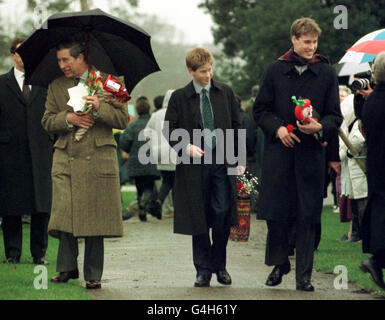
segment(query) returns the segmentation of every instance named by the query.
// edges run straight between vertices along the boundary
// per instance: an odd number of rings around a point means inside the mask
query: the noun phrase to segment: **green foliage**
[[[244,98],[249,97],[250,88],[259,81],[268,64],[275,60],[291,47],[290,34],[290,26],[294,20],[303,16],[307,16],[316,20],[323,31],[319,43],[319,52],[328,57],[333,64],[338,62],[348,48],[363,35],[372,31],[382,28],[385,24],[385,0],[377,1],[369,1],[347,0],[343,1],[323,0],[314,1],[296,0],[203,0],[200,6],[210,14],[215,24],[213,34],[215,43],[223,46],[223,50],[226,56],[223,60],[219,59],[218,64],[236,58],[244,61],[243,65],[238,65],[234,70],[234,75],[230,74],[232,68],[221,71],[221,76],[232,84],[234,90]],[[345,5],[348,11],[348,29],[335,29],[334,22],[338,15],[332,11],[338,5]],[[246,76],[239,77],[240,73]]]

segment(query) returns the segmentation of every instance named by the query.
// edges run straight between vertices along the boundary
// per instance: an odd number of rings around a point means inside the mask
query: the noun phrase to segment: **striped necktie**
[[[212,134],[205,134],[205,141],[208,146],[212,149],[215,148],[216,144],[216,139],[214,131],[215,130],[215,126],[212,109],[211,104],[207,95],[207,93],[208,93],[206,89],[202,89],[202,105],[203,125],[204,129],[209,129],[211,133]]]

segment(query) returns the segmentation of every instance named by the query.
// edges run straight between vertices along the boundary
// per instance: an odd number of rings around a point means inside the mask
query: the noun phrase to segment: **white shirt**
[[[23,91],[24,75],[24,73],[15,68],[14,69],[14,74],[17,82],[21,91]],[[29,85],[30,90],[31,89],[31,85]]]

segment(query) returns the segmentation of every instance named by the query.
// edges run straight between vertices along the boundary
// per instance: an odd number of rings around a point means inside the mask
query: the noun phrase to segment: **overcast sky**
[[[197,7],[201,0],[139,0],[139,6],[136,12],[156,15],[167,22],[169,24],[174,26],[184,33],[185,36],[184,41],[188,43],[199,44],[210,43],[214,42],[210,30],[212,23],[211,15],[205,14],[203,10]],[[24,6],[26,2],[22,1],[5,0],[0,7],[0,15],[3,25],[5,21],[11,21],[12,24],[21,23],[22,17],[20,17],[20,6]],[[120,2],[122,0],[93,0],[94,7],[98,7],[107,12],[109,7],[108,3]],[[77,1],[77,5],[72,6],[71,10],[79,10],[80,6]],[[44,4],[44,0],[39,2]],[[13,28],[10,28],[11,34]]]

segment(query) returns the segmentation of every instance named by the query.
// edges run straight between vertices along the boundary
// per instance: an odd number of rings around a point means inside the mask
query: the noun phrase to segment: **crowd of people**
[[[123,237],[123,220],[135,216],[123,207],[121,187],[130,181],[135,186],[137,194],[137,217],[146,223],[148,213],[160,220],[167,198],[173,198],[169,216],[174,218],[174,232],[191,236],[193,265],[196,271],[195,287],[209,287],[213,273],[222,285],[231,285],[232,279],[226,268],[226,252],[231,227],[237,224],[237,176],[244,174],[246,168],[260,179],[258,203],[252,203],[252,209],[267,225],[265,264],[273,267],[266,281],[266,286],[277,286],[291,270],[289,258],[295,248],[295,269],[296,291],[315,291],[311,281],[314,253],[320,240],[323,202],[327,185],[332,181],[335,209],[339,212],[341,222],[351,222],[351,227],[344,240],[352,242],[362,241],[363,251],[373,255],[359,266],[380,288],[385,289],[382,271],[385,267],[385,190],[384,164],[385,156],[385,134],[382,127],[385,80],[385,53],[378,54],[373,65],[374,84],[351,93],[349,88],[339,86],[337,75],[326,57],[316,52],[322,31],[313,19],[301,18],[294,21],[290,30],[291,48],[266,68],[260,84],[253,87],[250,99],[244,103],[231,87],[213,79],[213,55],[205,48],[194,48],[186,53],[186,68],[192,80],[183,87],[169,90],[153,100],[155,109],[152,113],[149,98],[139,97],[135,103],[136,116],[131,120],[126,104],[107,91],[84,97],[84,101],[90,106],[89,112],[77,113],[67,104],[69,99],[68,89],[85,83],[93,66],[88,64],[86,45],[78,39],[66,39],[56,47],[57,62],[63,75],[51,82],[47,89],[24,83],[24,64],[16,50],[26,39],[18,38],[11,45],[10,54],[15,66],[0,78],[0,202],[6,262],[19,264],[22,244],[22,215],[31,214],[31,253],[35,264],[49,263],[45,258],[49,234],[59,240],[56,267],[58,274],[50,280],[59,284],[78,277],[78,238],[85,238],[84,275],[87,289],[100,289],[103,271],[104,237]],[[310,99],[315,116],[304,121],[295,118],[292,96]],[[239,142],[240,129],[246,129],[245,141]],[[235,162],[226,157],[234,151],[238,157]],[[243,142],[245,147],[244,158],[241,153]],[[102,80],[108,76],[101,71]],[[116,77],[123,84],[124,78]]]

